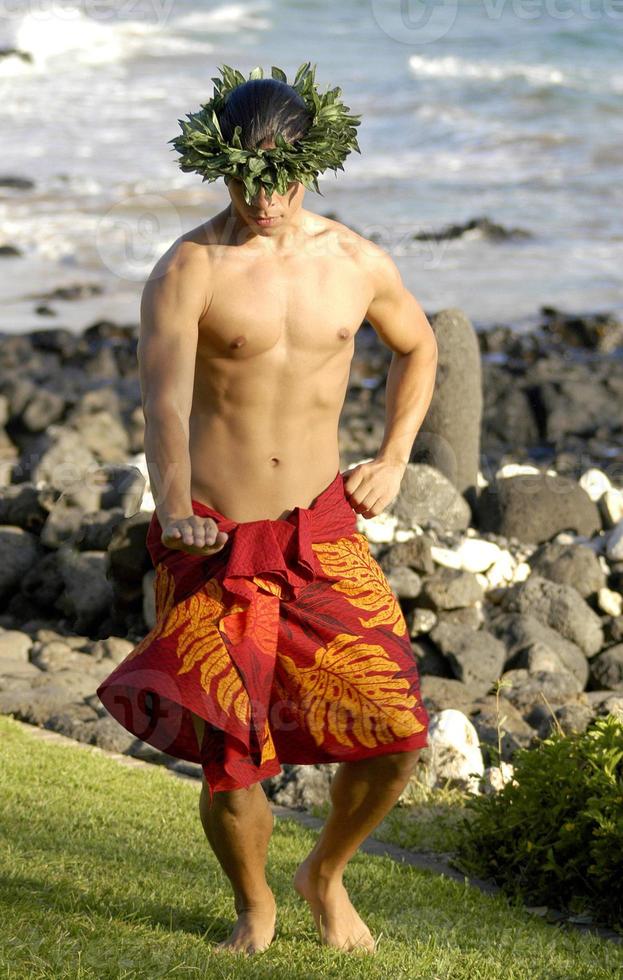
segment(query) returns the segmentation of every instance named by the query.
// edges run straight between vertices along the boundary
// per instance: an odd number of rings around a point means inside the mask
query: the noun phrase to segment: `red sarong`
[[[142,740],[175,757],[201,764],[210,792],[243,787],[281,772],[281,763],[313,764],[359,759],[426,746],[429,719],[420,697],[418,668],[402,610],[384,574],[371,552],[365,535],[357,531],[355,512],[347,499],[340,471],[308,508],[296,507],[286,519],[235,522],[193,498],[193,513],[211,517],[229,536],[224,548],[212,556],[194,555],[161,544],[162,529],[154,511],[146,542],[155,570],[156,625],[97,688],[99,699],[122,726]],[[200,748],[189,711],[207,722]]]

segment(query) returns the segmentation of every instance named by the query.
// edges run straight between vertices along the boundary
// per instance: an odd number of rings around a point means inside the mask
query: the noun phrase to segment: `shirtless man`
[[[227,180],[231,202],[223,211],[179,238],[158,261],[143,291],[139,359],[145,421],[145,450],[164,545],[198,554],[213,554],[228,540],[212,519],[193,515],[191,496],[237,521],[285,518],[296,505],[308,507],[339,471],[338,426],[354,350],[354,336],[365,317],[394,354],[388,377],[385,436],[375,458],[348,471],[344,485],[353,509],[367,519],[381,513],[398,493],[412,445],[432,398],[438,353],[433,331],[417,300],[405,289],[393,260],[382,249],[339,223],[303,209],[304,185],[293,181],[285,194],[268,197],[264,189],[247,205],[240,180]],[[341,763],[331,784],[332,810],[314,847],[295,872],[294,888],[309,904],[323,942],[347,950],[374,950],[374,939],[350,901],[342,880],[346,863],[396,802],[415,766],[419,750]],[[211,806],[203,782],[199,808],[204,832],[233,888],[238,917],[232,935],[218,947],[249,953],[268,947],[275,933],[276,902],[265,876],[265,861],[274,818],[261,784],[216,794]],[[199,745],[204,720],[193,714]],[[275,217],[269,226],[256,223],[260,215]]]

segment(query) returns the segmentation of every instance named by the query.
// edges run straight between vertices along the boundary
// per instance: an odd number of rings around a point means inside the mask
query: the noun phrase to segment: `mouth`
[[[277,216],[271,216],[251,215],[253,221],[263,226],[265,225],[267,226],[272,224],[277,221]]]

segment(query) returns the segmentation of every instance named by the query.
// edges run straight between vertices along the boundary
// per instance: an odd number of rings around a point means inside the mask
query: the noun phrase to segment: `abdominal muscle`
[[[331,411],[326,407],[298,412],[291,408],[288,413],[259,406],[254,410],[216,411],[205,406],[196,407],[190,418],[191,497],[204,503],[237,523],[265,519],[286,519],[296,506],[309,507],[315,498],[333,481],[340,467],[338,440],[339,404]]]

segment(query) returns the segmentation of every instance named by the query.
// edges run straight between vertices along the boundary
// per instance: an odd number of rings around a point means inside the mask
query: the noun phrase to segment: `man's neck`
[[[232,228],[231,239],[237,241],[242,246],[264,251],[268,254],[289,254],[294,248],[298,248],[302,241],[308,237],[310,224],[317,216],[301,208],[292,216],[279,222],[279,227],[274,229],[269,235],[262,235],[258,233],[239,216],[233,204],[231,202],[225,213],[227,227]]]

